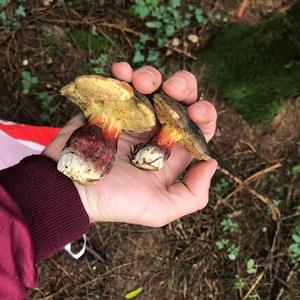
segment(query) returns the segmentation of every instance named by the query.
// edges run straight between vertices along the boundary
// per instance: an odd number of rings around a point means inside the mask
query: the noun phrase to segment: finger
[[[59,133],[59,134],[63,134],[67,133],[67,134],[71,133],[78,128],[84,124],[87,120],[82,113],[80,113],[78,114],[69,120],[61,130]]]
[[[178,183],[173,185],[168,188],[168,190],[170,197],[173,202],[173,211],[172,218],[175,219],[194,212],[198,210],[202,209],[207,205],[209,197],[209,191],[211,179],[215,172],[217,168],[217,162],[214,160],[207,162],[201,162],[194,165],[189,171],[185,177],[182,183]]]
[[[126,62],[120,62],[118,63],[114,63],[111,68],[111,72],[114,77],[120,80],[126,81],[127,82],[131,82],[132,80],[133,71],[130,65]]]
[[[156,90],[158,89],[162,82],[162,76],[160,72],[155,68],[151,66],[145,66],[133,72],[132,80],[134,87],[140,92],[144,94],[148,94],[152,93]]]
[[[192,121],[198,125],[205,137],[207,142],[212,138],[214,134],[216,129],[217,113],[215,108],[210,102],[203,100],[202,100],[190,105],[187,109],[188,113]]]
[[[163,89],[167,95],[168,94],[171,97],[186,104],[190,104],[196,101],[197,97],[197,81],[194,75],[190,72],[183,70],[184,71],[179,71],[172,75],[168,80],[163,83]]]
[[[169,158],[166,162],[163,168],[159,171],[162,174],[158,174],[162,179],[163,177],[163,184],[167,187],[174,183],[175,181],[178,177],[189,164],[193,159],[193,157],[190,152],[189,152],[182,146],[178,144],[175,144],[172,148],[171,154]]]
[[[85,119],[83,115],[79,114],[74,117],[60,130],[56,136],[47,147],[43,150],[42,154],[49,157],[54,160],[57,161],[64,146],[66,142],[73,132],[74,131],[85,123]]]

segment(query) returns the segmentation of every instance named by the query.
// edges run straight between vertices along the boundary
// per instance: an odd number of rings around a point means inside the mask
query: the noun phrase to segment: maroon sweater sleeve
[[[12,167],[0,171],[0,205],[1,214],[4,216],[0,221],[0,230],[3,225],[5,229],[9,219],[13,230],[0,231],[3,235],[3,240],[8,242],[7,251],[14,252],[13,255],[8,253],[0,254],[0,279],[1,277],[1,268],[8,263],[7,257],[13,257],[10,259],[15,259],[16,268],[19,280],[24,277],[26,270],[32,269],[35,263],[38,263],[56,252],[65,245],[86,233],[89,227],[89,219],[84,209],[76,189],[72,181],[57,171],[56,166],[56,162],[44,156],[36,155],[25,158],[18,164]],[[28,231],[30,238],[30,243],[26,238],[24,243],[17,237],[23,234],[24,237]],[[27,280],[30,284],[25,283],[24,287],[29,289],[34,281],[31,277],[31,280]],[[16,222],[22,224],[22,226],[13,227]],[[13,199],[13,203],[7,203]],[[20,299],[16,297],[11,299]],[[23,243],[24,249],[21,248]],[[23,255],[26,251],[27,255]],[[33,252],[31,256],[29,252]]]

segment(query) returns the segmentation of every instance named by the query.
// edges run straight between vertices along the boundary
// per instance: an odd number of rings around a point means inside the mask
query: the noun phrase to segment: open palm
[[[196,163],[185,176],[182,183],[173,183],[192,160],[191,155],[179,145],[174,146],[170,157],[164,167],[159,171],[149,171],[141,170],[131,165],[128,156],[134,145],[149,140],[154,132],[141,134],[123,133],[120,137],[118,147],[118,159],[111,172],[96,184],[85,186],[74,183],[78,191],[86,211],[92,222],[100,221],[124,222],[152,226],[161,226],[175,219],[203,208],[207,204],[210,181],[216,169],[216,161]],[[203,101],[196,102],[197,96],[197,85],[195,77],[187,71],[182,71],[176,73],[163,84],[164,91],[175,99],[191,105],[188,109],[191,119],[200,126],[207,140],[213,136],[215,130],[216,116],[215,110],[209,102]],[[161,85],[161,74],[152,67],[144,67],[134,72],[128,64],[124,63],[113,64],[112,73],[119,79],[132,82],[136,89],[143,93],[151,93]],[[45,149],[44,154],[57,160],[66,141],[74,130],[83,125],[84,120],[80,115],[70,121],[60,132],[51,144]],[[184,88],[180,92],[180,84],[185,84]],[[176,78],[179,86],[176,90]]]

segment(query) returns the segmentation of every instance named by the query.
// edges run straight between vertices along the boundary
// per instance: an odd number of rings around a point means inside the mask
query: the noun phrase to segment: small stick
[[[285,284],[284,285],[282,281],[282,284],[285,286],[281,288],[277,296],[276,295],[276,300],[280,300],[282,297],[282,295],[286,288],[287,289],[288,289],[289,283],[292,277],[295,273],[295,270],[293,269],[291,269],[287,277]]]
[[[273,171],[274,170],[282,166],[282,164],[280,163],[278,163],[274,165],[261,170],[250,176],[246,179],[244,180],[242,186],[241,184],[233,191],[223,199],[224,202],[227,201],[233,196],[247,186],[244,185],[246,185],[253,181],[262,175]]]
[[[281,163],[277,163],[272,166],[266,168],[257,172],[254,174],[250,176],[245,180],[244,179],[244,183],[248,183],[254,180],[258,177],[260,177],[260,176],[273,171],[274,170],[282,166],[282,164]]]
[[[249,0],[243,0],[242,3],[241,3],[237,13],[237,17],[241,19],[243,16],[245,11],[249,4]]]
[[[86,247],[86,251],[90,253],[92,255],[97,259],[103,263],[106,263],[105,259],[98,253],[94,250],[91,248],[87,246]]]
[[[125,32],[130,33],[136,36],[140,36],[142,34],[141,33],[120,24],[109,23],[105,22],[97,23],[97,21],[95,20],[83,20],[85,21],[77,20],[52,20],[50,19],[46,22],[53,23],[59,23],[80,24],[86,24],[90,25],[101,26],[116,29],[122,32]],[[173,50],[173,51],[183,55],[192,59],[197,60],[197,58],[190,53],[182,49],[168,45],[164,45],[164,47]],[[155,39],[151,38],[149,39],[152,41]]]
[[[164,45],[164,47],[169,49],[180,54],[182,54],[194,60],[197,60],[197,58],[188,52],[186,52],[186,51],[179,48],[168,45]]]
[[[227,176],[234,181],[239,184],[245,186],[246,189],[253,195],[255,196],[264,203],[268,205],[271,208],[272,212],[272,217],[274,221],[278,221],[280,218],[280,213],[278,209],[270,199],[260,194],[251,188],[245,185],[243,181],[239,178],[233,175],[227,170],[221,167],[219,167],[219,169],[223,174]]]
[[[100,23],[97,25],[102,26],[112,28],[119,30],[123,32],[127,32],[132,34],[136,36],[140,36],[142,34],[130,28],[122,26],[122,25],[110,23],[102,22],[104,23]],[[173,51],[184,55],[195,60],[197,59],[196,57],[182,49],[165,44],[164,47]],[[150,40],[154,41],[153,40],[152,37]]]
[[[263,272],[259,274],[253,284],[250,288],[246,294],[243,298],[242,300],[246,300],[250,295],[252,292],[256,287],[260,281],[262,279],[265,272]]]

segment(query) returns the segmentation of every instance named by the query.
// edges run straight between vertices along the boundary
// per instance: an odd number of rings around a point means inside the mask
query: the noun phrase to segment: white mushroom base
[[[99,180],[102,176],[100,172],[96,170],[94,165],[92,161],[88,160],[77,154],[69,151],[64,150],[61,154],[57,167],[58,170],[71,179],[82,184],[86,184],[94,182]]]
[[[163,167],[166,160],[165,154],[163,150],[157,145],[147,145],[143,147],[140,150],[135,153],[132,159],[132,164],[139,168],[147,170],[150,170],[155,171],[159,170]]]

